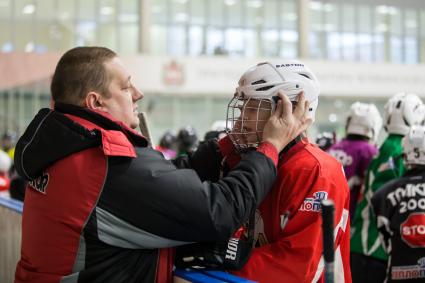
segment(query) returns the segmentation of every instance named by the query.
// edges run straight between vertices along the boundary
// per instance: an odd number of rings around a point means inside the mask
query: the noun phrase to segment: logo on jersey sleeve
[[[418,248],[425,248],[425,213],[413,213],[408,216],[406,221],[401,224],[400,229],[401,237],[404,242],[411,247]]]
[[[348,154],[342,150],[338,150],[334,149],[332,150],[330,150],[329,153],[331,155],[341,163],[344,167],[349,166],[352,164],[353,160],[352,156]]]
[[[321,202],[326,199],[327,199],[328,195],[328,193],[324,191],[319,191],[314,193],[312,198],[305,198],[302,205],[300,206],[299,211],[303,211],[320,212],[321,210]]]
[[[377,170],[377,172],[383,172],[389,170],[393,170],[395,167],[395,163],[393,158],[391,157],[390,157],[387,162],[382,163]]]

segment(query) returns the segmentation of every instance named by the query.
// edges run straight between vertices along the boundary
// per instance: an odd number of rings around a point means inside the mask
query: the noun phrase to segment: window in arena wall
[[[359,61],[367,62],[371,62],[373,59],[372,55],[373,39],[373,30],[371,29],[372,25],[372,7],[369,5],[360,5],[356,8],[358,9],[357,14],[357,26],[358,30],[357,53],[357,57]]]
[[[418,14],[419,14],[417,10],[409,9],[404,9],[404,31],[405,35],[404,42],[405,46],[404,51],[405,52],[404,57],[404,62],[410,64],[417,63],[419,60],[419,55],[418,36],[419,38]]]

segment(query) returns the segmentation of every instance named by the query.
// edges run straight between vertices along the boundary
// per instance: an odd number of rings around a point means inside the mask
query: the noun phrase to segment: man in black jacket
[[[282,95],[276,111],[266,126],[263,136],[264,141],[257,150],[245,154],[239,164],[226,177],[219,180],[222,157],[219,146],[214,142],[205,143],[193,156],[178,164],[187,168],[180,168],[163,158],[162,154],[149,147],[146,139],[133,130],[139,123],[136,102],[144,96],[131,82],[131,77],[122,62],[112,50],[99,47],[79,47],[66,52],[59,61],[52,79],[51,90],[55,105],[54,110],[42,109],[31,122],[16,146],[15,162],[18,173],[29,180],[24,206],[21,257],[16,270],[15,282],[150,282],[165,283],[171,281],[173,261],[173,247],[191,242],[206,241],[220,241],[228,238],[248,218],[250,213],[262,201],[274,182],[278,152],[290,141],[307,127],[310,122],[305,113],[308,105],[302,96],[298,107],[292,115],[291,104],[286,96]]]

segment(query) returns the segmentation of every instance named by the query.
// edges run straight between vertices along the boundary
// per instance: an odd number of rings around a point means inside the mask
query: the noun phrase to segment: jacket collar
[[[135,147],[145,147],[149,144],[145,138],[118,121],[115,121],[107,115],[76,106],[57,103],[54,111],[46,108],[40,110],[31,122],[21,137],[16,145],[15,154],[15,164],[18,174],[30,180],[37,178],[43,171],[57,161],[77,152],[91,148],[101,146],[105,155],[110,156],[117,156],[136,157]]]
[[[280,163],[285,163],[294,155],[305,147],[309,144],[308,138],[306,137],[305,137],[298,140],[281,156]]]
[[[55,111],[57,111],[64,114],[68,114],[86,120],[91,123],[91,127],[96,128],[101,128],[105,130],[119,131],[123,133],[133,145],[138,146],[144,147],[148,146],[148,140],[136,131],[130,128],[122,122],[115,119],[108,113],[102,111],[98,111],[85,108],[78,106],[56,102],[55,105]]]

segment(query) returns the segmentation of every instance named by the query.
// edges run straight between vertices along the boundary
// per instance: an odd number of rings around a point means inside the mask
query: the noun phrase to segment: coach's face
[[[132,84],[130,75],[123,63],[118,57],[116,57],[104,63],[107,72],[110,77],[110,83],[108,89],[108,97],[103,97],[102,102],[103,108],[116,119],[121,121],[133,129],[139,126],[138,110],[137,101],[145,96]]]

